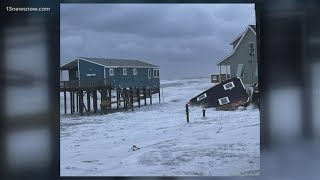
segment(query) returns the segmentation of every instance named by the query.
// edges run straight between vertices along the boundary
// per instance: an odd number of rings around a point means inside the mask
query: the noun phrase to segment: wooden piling
[[[119,97],[119,89],[117,87],[116,92],[116,98],[117,104],[116,102],[117,108],[118,110],[119,108],[119,100],[120,102]]]
[[[72,115],[73,113],[73,93],[74,92],[70,91],[70,109]]]
[[[79,91],[79,101],[80,115],[83,116],[83,111],[84,109],[83,104],[84,106],[83,97],[83,91]]]
[[[90,104],[91,106],[90,100],[91,96],[90,98],[91,92],[89,91],[87,91],[87,111],[90,112],[91,110]]]
[[[88,117],[90,115],[89,112],[84,104],[83,105],[84,109],[87,113]]]
[[[124,105],[125,110],[127,110],[127,100],[126,102],[127,96],[127,91],[124,89],[122,89],[122,97]]]
[[[189,111],[188,104],[186,104],[186,112],[187,122],[189,122]]]
[[[133,97],[133,93],[134,89],[130,89],[130,101],[132,105],[132,107],[133,107],[134,102]],[[133,109],[133,108],[132,108],[132,109]]]
[[[93,93],[93,104],[94,112],[96,115],[97,111],[97,90],[94,90]]]
[[[146,87],[143,88],[144,104],[146,107],[147,103],[147,98],[146,93],[147,95],[146,91]]]
[[[203,117],[205,117],[205,114],[206,110],[205,109],[201,110],[203,111]]]
[[[72,95],[72,99],[73,97],[72,102],[73,100],[72,104],[73,112],[76,112],[75,105],[75,95],[76,97],[75,93],[76,95],[75,90]]]
[[[137,93],[138,104],[138,108],[140,108],[140,88],[137,88],[137,92],[136,95]]]
[[[112,111],[112,91],[110,86],[108,90],[108,96],[109,94],[108,98],[110,103],[109,104],[109,113],[113,112]]]
[[[79,112],[79,95],[77,91],[76,94],[76,111]]]
[[[64,91],[64,104],[65,114],[67,114],[67,108],[66,95],[66,91]]]
[[[104,111],[104,114],[107,114],[107,109],[111,107],[111,94],[109,90],[110,89],[105,89],[101,90],[101,104],[100,102],[101,110],[101,115]]]
[[[152,89],[150,87],[149,92],[150,103],[152,106]]]
[[[161,103],[161,99],[160,86],[158,90],[159,92],[159,103]]]

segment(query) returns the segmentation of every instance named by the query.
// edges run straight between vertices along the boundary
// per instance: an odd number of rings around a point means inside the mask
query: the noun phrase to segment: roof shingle
[[[158,66],[148,63],[138,60],[119,59],[115,59],[101,58],[93,58],[83,57],[79,57],[79,58],[94,62],[100,64],[107,66],[113,66],[126,67],[130,66],[147,67],[158,67]]]

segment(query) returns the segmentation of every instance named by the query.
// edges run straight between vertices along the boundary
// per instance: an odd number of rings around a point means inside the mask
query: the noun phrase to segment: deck
[[[99,89],[112,87],[112,85],[109,79],[93,79],[91,80],[76,80],[64,81],[60,81],[60,91],[76,90],[81,89]]]

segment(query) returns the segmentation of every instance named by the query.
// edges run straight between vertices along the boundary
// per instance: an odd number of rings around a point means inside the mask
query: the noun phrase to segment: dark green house
[[[151,87],[160,86],[159,66],[158,66],[141,61],[137,60],[118,59],[98,58],[78,57],[65,64],[60,67],[61,72],[64,70],[68,71],[69,77],[69,81],[75,80],[86,81],[104,79],[111,83],[115,87],[127,88],[130,87]]]

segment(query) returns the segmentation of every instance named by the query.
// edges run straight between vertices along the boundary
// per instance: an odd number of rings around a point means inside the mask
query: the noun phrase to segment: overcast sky
[[[76,4],[61,4],[61,64],[69,61],[73,58],[82,56],[87,57],[93,57],[135,59],[142,60],[160,66],[161,79],[175,79],[195,77],[210,77],[210,74],[215,74],[220,71],[216,63],[231,52],[232,46],[228,43],[245,30],[247,24],[255,24],[255,12],[253,4],[176,4],[173,5],[165,4],[150,5],[146,4]]]

